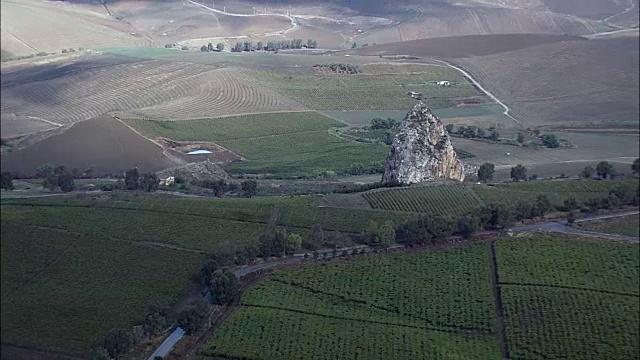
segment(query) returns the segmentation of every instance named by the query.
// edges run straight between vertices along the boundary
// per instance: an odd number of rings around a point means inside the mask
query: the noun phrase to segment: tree
[[[476,216],[472,214],[468,214],[457,219],[457,232],[461,235],[468,238],[474,234],[480,227],[480,219]]]
[[[74,183],[74,179],[72,175],[66,172],[62,174],[61,174],[57,177],[58,185],[63,192],[69,192],[73,191],[75,187]]]
[[[450,134],[452,134],[454,129],[454,125],[452,124],[448,124],[445,126],[445,130]]]
[[[490,132],[489,139],[496,141],[498,141],[500,136],[499,132],[494,128],[490,128],[489,131]]]
[[[351,49],[355,49],[357,47],[357,43],[355,42],[354,42],[351,47]]]
[[[594,168],[590,166],[588,166],[584,168],[581,174],[582,177],[586,179],[588,179],[592,178],[595,173],[596,172]]]
[[[576,215],[575,211],[570,211],[567,216],[567,222],[568,224],[572,224],[574,223],[576,219]]]
[[[566,209],[566,210],[571,211],[578,209],[579,205],[574,195],[564,200],[564,205]]]
[[[220,52],[224,51],[225,45],[222,43],[218,43],[216,46],[217,50]]]
[[[504,204],[492,204],[490,207],[490,215],[489,224],[494,228],[503,228],[507,227],[511,225],[513,220],[513,209]]]
[[[88,360],[111,360],[111,357],[108,352],[104,347],[96,346],[97,347],[92,347],[88,349],[85,355],[85,359]]]
[[[207,317],[209,309],[209,305],[204,298],[200,298],[190,303],[180,314],[178,321],[179,326],[183,328],[188,335],[192,334],[203,326]]]
[[[510,174],[511,178],[515,181],[526,180],[527,178],[527,171],[526,167],[522,166],[520,164],[516,166],[511,168],[511,172]]]
[[[200,49],[201,52],[206,52],[210,51],[206,45],[202,45]]]
[[[151,305],[148,310],[143,323],[143,330],[144,334],[150,337],[154,336],[162,331],[170,325],[169,317],[170,313],[170,309],[165,306],[155,305]]]
[[[545,134],[540,137],[544,145],[549,148],[558,148],[560,144],[559,143],[555,134]]]
[[[139,179],[140,185],[139,183],[139,188],[147,192],[151,192],[157,190],[159,187],[159,180],[156,174],[152,173],[146,173]]]
[[[134,343],[132,334],[128,331],[121,329],[114,328],[109,331],[106,336],[104,340],[104,348],[113,359],[130,348]]]
[[[256,195],[257,191],[257,182],[254,180],[245,180],[242,184],[242,190],[245,196],[249,198]]]
[[[321,245],[325,242],[326,236],[320,224],[314,224],[311,228],[309,236],[310,244],[313,250],[319,249]]]
[[[253,50],[253,47],[252,42],[245,41],[244,43],[244,47],[243,48],[245,52],[249,52]]]
[[[525,136],[524,134],[519,132],[517,135],[517,142],[521,144],[523,144],[525,140]]]
[[[244,48],[242,43],[241,42],[237,42],[232,51],[237,52],[242,52]]]
[[[530,219],[532,218],[533,206],[532,204],[526,201],[521,201],[516,204],[516,205],[514,209],[514,213],[516,221],[523,221],[526,219]]]
[[[210,41],[207,45],[207,51],[213,51],[214,49],[213,45]]]
[[[258,41],[257,46],[256,44],[256,49],[259,50],[264,50],[264,45],[262,41]]]
[[[126,171],[125,176],[125,186],[127,190],[134,190],[138,189],[139,183],[139,173],[137,168],[133,168]]]
[[[282,230],[276,229],[272,229],[260,235],[259,239],[260,249],[260,254],[262,257],[277,256],[282,256],[285,254],[287,247],[287,238],[286,233]]]
[[[613,175],[614,171],[613,167],[610,163],[605,161],[602,161],[596,165],[596,171],[597,175],[605,179],[610,175]]]
[[[302,241],[302,237],[298,234],[292,233],[287,236],[286,243],[286,253],[292,253],[301,248]]]
[[[212,295],[212,303],[218,305],[228,305],[236,298],[239,293],[239,283],[237,277],[230,271],[226,268],[217,270],[211,275],[210,288]]]
[[[42,186],[47,189],[54,190],[58,186],[58,182],[57,177],[55,173],[58,168],[54,168],[53,164],[47,163],[38,166],[36,170],[36,177],[43,179]]]
[[[495,168],[494,164],[489,163],[485,163],[480,166],[480,167],[477,174],[479,180],[484,182],[485,183],[493,179],[493,176],[495,172]]]
[[[0,188],[4,190],[12,190],[15,188],[13,184],[13,178],[10,172],[2,172],[1,175]]]
[[[373,220],[369,220],[367,228],[363,233],[364,242],[372,246],[375,246],[378,242],[377,235],[378,237],[378,226],[377,222]]]
[[[631,169],[634,174],[640,172],[640,158],[637,158],[637,160],[636,158],[631,166]]]
[[[386,248],[394,242],[395,242],[395,229],[394,225],[392,221],[386,221],[382,226],[377,229],[377,235],[376,237],[377,241],[377,245],[381,246]]]
[[[533,217],[538,216],[542,219],[543,219],[545,214],[551,210],[553,209],[553,207],[548,197],[544,194],[539,194],[536,199],[535,205],[533,207],[532,215],[535,216]]]

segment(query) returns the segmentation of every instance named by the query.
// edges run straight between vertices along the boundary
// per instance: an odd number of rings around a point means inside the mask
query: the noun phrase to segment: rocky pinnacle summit
[[[465,176],[464,167],[453,148],[449,136],[442,123],[421,100],[412,109],[405,117],[401,125],[400,131],[395,137],[385,164],[385,171],[382,178],[382,182],[396,182],[404,184],[409,184],[442,179],[448,179],[463,181]]]

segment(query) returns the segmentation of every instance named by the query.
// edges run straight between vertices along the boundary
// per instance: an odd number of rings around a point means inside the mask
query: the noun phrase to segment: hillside
[[[471,35],[422,39],[369,46],[346,51],[350,54],[365,55],[404,55],[424,57],[455,58],[496,54],[549,43],[584,40],[584,38],[576,36],[560,35],[528,34],[495,34],[493,35]]]
[[[513,115],[524,123],[535,125],[568,125],[572,124],[591,125],[614,125],[624,123],[637,125],[640,108],[638,102],[640,81],[638,40],[637,36],[597,37],[588,41],[575,41],[541,45],[495,55],[473,57],[456,60],[492,92],[512,108]]]
[[[148,46],[151,41],[135,33],[134,29],[128,24],[109,17],[100,6],[89,4],[73,4],[62,2],[46,2],[30,0],[1,0],[1,46],[3,58],[28,55],[40,52],[59,52],[65,48],[90,48],[114,46]]]

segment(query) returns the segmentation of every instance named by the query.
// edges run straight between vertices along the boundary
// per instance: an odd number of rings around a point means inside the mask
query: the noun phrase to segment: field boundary
[[[501,292],[501,284],[499,281],[499,277],[497,260],[495,246],[495,240],[491,240],[488,244],[488,254],[491,277],[491,283],[493,291],[494,301],[494,308],[495,308],[499,339],[502,354],[504,359],[510,359],[508,340],[504,316],[504,310]]]
[[[515,282],[499,282],[500,285],[514,286],[531,287],[542,287],[555,288],[569,290],[595,292],[614,295],[634,297],[640,297],[640,294],[625,293],[605,290],[596,289],[580,287],[569,286],[550,284],[525,283]]]

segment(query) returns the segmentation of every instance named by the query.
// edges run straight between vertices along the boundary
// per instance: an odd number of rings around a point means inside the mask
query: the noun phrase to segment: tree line
[[[302,39],[294,39],[292,40],[269,41],[266,43],[259,41],[254,45],[253,42],[248,41],[242,42],[237,42],[231,50],[233,52],[239,52],[262,51],[277,51],[283,49],[298,49],[307,48],[312,49],[317,48],[317,41],[310,39],[307,40],[306,44],[304,44]]]

